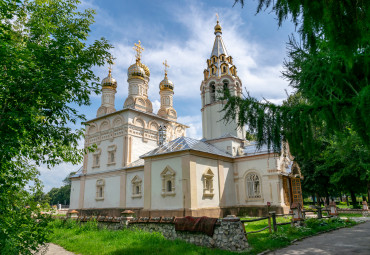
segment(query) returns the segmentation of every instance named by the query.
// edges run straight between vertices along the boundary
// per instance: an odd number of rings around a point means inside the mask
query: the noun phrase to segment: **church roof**
[[[81,175],[82,175],[83,170],[83,166],[82,165],[79,169],[74,175],[70,176],[70,178],[79,177]]]
[[[187,137],[180,137],[178,138],[173,140],[160,146],[153,150],[141,156],[141,158],[142,158],[174,152],[180,151],[191,150],[209,153],[226,157],[232,157],[231,155],[221,150],[210,144],[203,141]]]
[[[137,160],[131,163],[125,167],[125,169],[128,168],[143,166],[144,164],[144,160],[140,158],[140,159]]]
[[[244,147],[244,155],[248,156],[264,154],[269,153],[268,146],[265,144],[261,146],[262,147],[258,149],[257,144],[257,142],[251,142],[250,144]],[[269,151],[272,152],[272,150]]]
[[[215,38],[214,44],[213,47],[210,58],[213,56],[217,56],[218,58],[221,54],[225,54],[227,58],[228,54],[226,48],[222,39],[221,35],[217,35]]]

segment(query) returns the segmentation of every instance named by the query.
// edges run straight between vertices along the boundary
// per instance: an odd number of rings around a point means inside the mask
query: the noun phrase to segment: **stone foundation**
[[[80,221],[80,225],[92,220],[96,220],[99,227],[118,231],[125,228],[133,230],[137,230],[137,229],[149,232],[160,232],[166,239],[173,240],[179,239],[186,242],[201,246],[212,248],[216,248],[231,251],[246,251],[249,247],[246,236],[244,225],[240,220],[240,219],[234,216],[229,216],[222,219],[218,219],[217,223],[216,223],[213,236],[209,236],[200,232],[178,231],[175,230],[175,225],[174,221],[176,217],[166,218],[168,217],[149,218],[145,217],[140,218],[103,216],[99,217],[93,216],[81,216],[72,219]],[[65,216],[63,219],[67,219]]]
[[[128,226],[129,229],[139,229],[150,232],[158,232],[162,233],[165,238],[171,240],[179,239],[196,245],[203,246],[210,248],[215,248],[232,251],[244,251],[248,249],[248,243],[246,238],[244,225],[239,218],[227,217],[219,220],[215,228],[213,236],[211,237],[203,233],[196,232],[178,231],[175,230],[175,223],[154,223],[149,222],[145,223],[141,222],[129,223]]]
[[[203,216],[219,218],[226,217],[227,215],[250,216],[262,217],[268,215],[267,206],[239,206],[237,207],[225,207],[221,208],[217,207],[213,208],[205,208],[194,210],[187,209],[173,210],[145,210],[142,208],[103,208],[81,209],[76,209],[79,213],[80,216],[97,216],[102,215],[114,217],[121,217],[121,212],[127,209],[135,212],[135,217],[181,217],[188,216],[199,217]],[[269,211],[276,211],[277,214],[289,213],[289,207],[271,206]]]

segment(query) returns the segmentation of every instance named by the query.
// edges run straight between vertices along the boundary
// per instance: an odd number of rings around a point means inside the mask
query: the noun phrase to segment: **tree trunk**
[[[326,205],[329,206],[330,200],[329,194],[327,192],[326,194]]]
[[[368,194],[368,198],[367,202],[370,202],[370,181],[368,181],[367,186],[368,190],[367,194],[368,192],[367,196]]]
[[[340,202],[343,202],[342,195],[341,191],[340,194]]]
[[[347,206],[348,208],[349,204],[348,194],[346,194],[346,199]]]
[[[312,194],[313,204],[315,207],[316,203],[316,199],[315,194]]]
[[[350,190],[350,192],[352,203],[353,208],[355,208],[357,206],[357,202],[355,192],[352,190]]]

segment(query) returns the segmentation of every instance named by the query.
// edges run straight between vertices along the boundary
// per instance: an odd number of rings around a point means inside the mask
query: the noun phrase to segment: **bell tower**
[[[237,69],[233,62],[233,58],[228,53],[222,38],[222,28],[219,22],[217,14],[217,23],[214,29],[215,39],[212,51],[209,59],[207,59],[207,67],[204,71],[204,78],[200,86],[202,103],[202,124],[203,138],[210,140],[224,139],[228,137],[232,137],[238,140],[244,140],[245,134],[244,128],[238,128],[237,121],[225,124],[223,117],[224,112],[221,112],[224,102],[219,98],[224,89],[228,88],[231,94],[237,96],[241,96],[242,83],[237,74]]]

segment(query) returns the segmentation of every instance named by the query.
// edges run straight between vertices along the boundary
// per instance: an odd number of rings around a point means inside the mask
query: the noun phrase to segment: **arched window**
[[[206,197],[213,197],[214,195],[214,190],[213,186],[214,176],[213,172],[209,169],[204,172],[202,177],[203,181],[203,196]]]
[[[99,200],[104,200],[104,194],[105,180],[103,179],[98,179],[96,182],[96,198],[94,199]]]
[[[116,155],[116,150],[117,146],[115,145],[110,145],[112,146],[108,146],[108,161],[107,165],[113,165],[117,162],[114,161],[116,160],[115,153]]]
[[[176,173],[175,172],[171,167],[167,166],[166,167],[162,172],[161,174],[162,184],[162,191],[161,195],[164,197],[169,196],[174,196],[176,195],[175,190],[175,177]]]
[[[213,82],[211,83],[209,89],[210,87],[210,103],[211,103],[215,102],[216,98],[215,99],[216,94],[215,83]]]
[[[142,179],[137,175],[131,180],[132,186],[132,198],[141,198],[142,196]]]
[[[202,107],[203,106],[206,104],[205,99],[205,89],[203,86],[202,93],[202,105],[203,103]]]
[[[171,180],[168,180],[167,183],[167,192],[171,192],[172,190],[172,184]]]
[[[222,68],[224,74],[225,72],[226,74],[226,66],[223,66],[223,70]]]
[[[224,93],[228,88],[229,82],[228,80],[223,80],[223,89]]]
[[[94,152],[93,153],[93,163],[92,167],[95,168],[101,167],[100,166],[100,161],[101,149],[99,148]]]
[[[248,173],[245,179],[247,198],[252,199],[257,198],[261,198],[261,182],[260,177],[256,174],[258,173]]]

